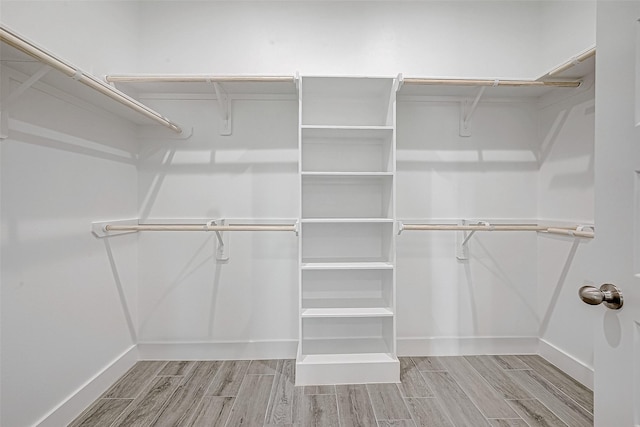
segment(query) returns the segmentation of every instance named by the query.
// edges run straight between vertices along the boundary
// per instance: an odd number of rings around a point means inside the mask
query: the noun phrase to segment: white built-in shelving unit
[[[299,255],[300,259],[300,305],[299,346],[296,365],[296,381],[297,385],[399,382],[399,365],[396,355],[395,338],[395,98],[398,81],[392,78],[323,77],[302,77],[300,83],[300,144],[301,234]]]

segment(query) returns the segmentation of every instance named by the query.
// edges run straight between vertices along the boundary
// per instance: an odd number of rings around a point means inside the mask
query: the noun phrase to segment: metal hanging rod
[[[446,224],[402,224],[401,230],[406,231],[483,231],[546,231],[547,227],[535,225],[468,225]]]
[[[552,234],[556,234],[567,235],[577,237],[590,238],[594,238],[594,230],[583,230],[578,227],[574,229],[568,228],[560,228],[548,227],[544,232]]]
[[[217,225],[205,224],[151,224],[129,225],[108,225],[103,226],[105,231],[208,231],[284,231],[292,231],[296,232],[297,228],[296,224],[274,224],[270,225],[248,224]]]
[[[105,80],[110,83],[190,83],[195,83],[197,82],[208,83],[295,83],[295,76],[230,76],[208,75],[106,75]]]
[[[491,224],[464,225],[452,224],[406,224],[400,223],[399,229],[399,233],[403,231],[469,231],[473,232],[480,231],[532,231],[573,236],[575,237],[594,238],[594,231],[590,230],[586,230],[579,226],[571,228],[569,227],[553,227],[530,224],[499,224],[495,225]]]
[[[547,74],[549,76],[553,76],[559,74],[588,59],[596,55],[596,48],[594,47],[575,57],[565,63],[554,69]]]
[[[493,86],[522,87],[564,87],[575,88],[581,86],[581,81],[541,81],[519,80],[502,80],[496,79],[492,80],[486,79],[452,79],[430,78],[403,78],[403,85],[432,85],[455,86]]]
[[[0,24],[0,40],[5,43],[43,63],[50,66],[55,69],[102,94],[178,133],[183,132],[179,126],[157,112],[100,80],[95,77],[85,73],[76,67],[65,61],[49,53]]]

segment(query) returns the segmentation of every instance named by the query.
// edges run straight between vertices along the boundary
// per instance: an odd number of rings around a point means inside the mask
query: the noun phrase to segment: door
[[[599,306],[593,311],[596,317],[594,359],[595,427],[640,426],[640,110],[640,45],[640,0],[615,1],[599,0],[597,7],[597,26],[595,156],[595,222],[596,226],[595,255],[593,278],[600,283],[613,283],[621,290],[624,298],[624,306],[618,311]]]

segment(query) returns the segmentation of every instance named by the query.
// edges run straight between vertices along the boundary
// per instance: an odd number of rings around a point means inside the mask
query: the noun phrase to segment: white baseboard
[[[40,427],[58,427],[67,425],[98,398],[138,361],[138,354],[135,344],[125,351],[79,388],[66,399],[34,425]]]
[[[297,354],[298,340],[279,340],[275,341],[192,342],[182,342],[172,343],[162,342],[158,343],[150,342],[142,342],[138,344],[138,349],[140,360],[235,360],[268,359],[295,359]]]
[[[398,356],[446,356],[492,354],[538,354],[539,337],[406,337],[408,338],[397,338],[397,352]]]
[[[594,377],[594,373],[593,368],[588,366],[584,363],[543,339],[540,339],[539,355],[593,391]]]

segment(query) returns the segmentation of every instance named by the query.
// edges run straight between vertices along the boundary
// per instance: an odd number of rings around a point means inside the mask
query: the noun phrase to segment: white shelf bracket
[[[392,86],[390,91],[389,98],[387,116],[387,123],[393,123],[394,117],[394,113],[395,109],[394,108],[396,100],[396,95],[401,83],[401,73],[398,77],[393,80]]]
[[[467,236],[467,232],[461,231],[456,233],[456,258],[459,260],[469,260],[468,246],[465,244],[468,240]],[[467,225],[467,220],[462,220],[457,223],[462,226]]]
[[[216,94],[216,98],[218,102],[221,119],[219,129],[220,135],[231,135],[232,131],[232,116],[231,99],[218,82],[212,82]]]
[[[402,221],[398,221],[396,222],[397,230],[397,234],[398,236],[401,235],[401,234],[404,229],[404,225]]]
[[[465,100],[461,102],[460,119],[460,136],[467,137],[471,136],[470,125],[471,119],[484,92],[487,86],[481,86],[473,102],[470,102],[470,100]],[[496,82],[494,82],[494,86],[498,85],[496,80]]]
[[[222,231],[214,230],[217,238],[216,251],[215,249],[216,260],[222,262],[229,262],[229,246],[228,233],[220,232]],[[207,223],[207,227],[218,225],[225,225],[225,219],[218,219],[216,220],[212,220]]]
[[[297,70],[294,76],[294,81],[296,89],[296,92],[300,93],[300,83],[301,79],[298,71]]]
[[[25,81],[4,99],[2,101],[2,105],[0,109],[0,139],[6,139],[8,136],[8,117],[10,105],[14,102],[27,90],[34,84],[47,74],[52,68],[47,65],[43,65],[29,78]]]
[[[462,231],[458,233],[456,238],[457,242],[457,249],[456,258],[459,260],[469,260],[468,243],[473,236],[477,230],[472,230],[470,231]],[[484,221],[480,221],[475,225],[481,225],[487,227],[487,230],[491,231],[495,228],[489,223]],[[458,224],[463,226],[468,224],[467,220],[463,220]]]

